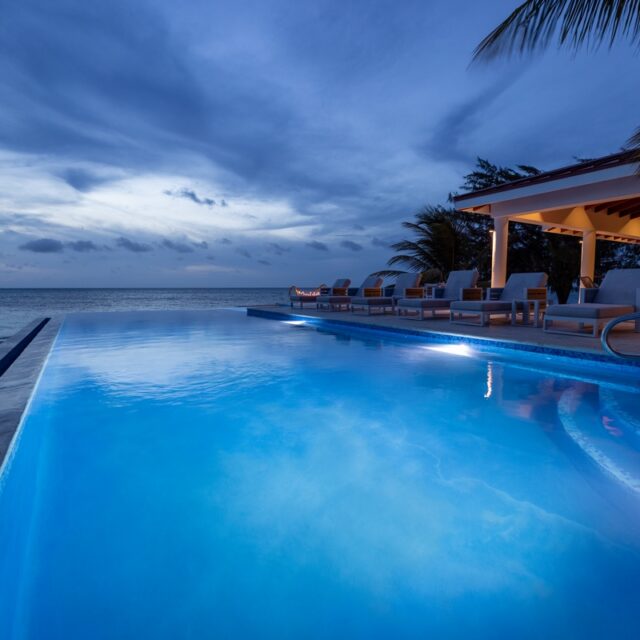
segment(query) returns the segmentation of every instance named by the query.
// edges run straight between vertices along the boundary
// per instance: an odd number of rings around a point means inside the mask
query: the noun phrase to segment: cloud
[[[64,246],[62,242],[54,239],[46,238],[42,238],[26,242],[18,247],[19,249],[36,253],[60,253],[64,251]]]
[[[267,249],[271,252],[277,255],[282,255],[287,252],[291,251],[291,247],[285,247],[275,242],[271,242],[267,244]]]
[[[250,252],[247,250],[243,248],[237,248],[236,251],[238,254],[248,259],[252,257]]]
[[[259,264],[267,266],[271,266],[271,264],[269,261],[262,259],[261,259],[257,261]]]
[[[147,244],[136,242],[124,237],[119,237],[115,242],[116,245],[121,248],[134,253],[142,253],[149,252],[153,250],[151,246]]]
[[[187,244],[170,240],[168,239],[163,239],[161,243],[163,247],[174,251],[181,254],[190,253],[194,251],[193,247]]]
[[[355,242],[349,240],[345,240],[340,243],[342,247],[356,252],[362,250],[363,248],[361,245]]]
[[[222,199],[220,203],[221,206],[223,207],[227,207],[228,205],[227,201],[224,199]]]
[[[385,248],[389,248],[390,246],[390,242],[381,239],[376,237],[373,237],[371,241],[372,246]]]
[[[320,251],[325,251],[323,252],[329,251],[329,250],[328,246],[324,243],[316,240],[306,243],[306,246],[313,249]]]
[[[70,168],[61,172],[61,178],[68,184],[76,190],[84,193],[89,192],[95,187],[99,185],[112,180],[112,178],[107,178],[100,176],[81,168]]]
[[[216,201],[213,199],[208,197],[200,198],[195,191],[187,188],[182,188],[182,189],[173,191],[171,190],[166,190],[163,192],[167,195],[179,198],[185,198],[197,204],[212,207],[216,205]]]
[[[219,240],[220,244],[227,245],[233,244],[231,243],[233,242],[229,239],[225,237],[224,237]]]
[[[196,242],[192,242],[193,246],[199,249],[206,249],[210,248],[208,242],[203,240],[204,241]]]
[[[85,252],[98,251],[99,247],[92,241],[84,240],[78,240],[76,241],[71,241],[67,243],[67,246],[74,251],[83,253]]]

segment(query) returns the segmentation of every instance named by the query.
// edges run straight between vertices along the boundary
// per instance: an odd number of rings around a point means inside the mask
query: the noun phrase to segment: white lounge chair
[[[330,294],[335,290],[344,291],[348,288],[351,282],[349,279],[338,279],[331,288],[326,287],[326,285],[321,285],[314,290],[306,290],[293,285],[289,289],[289,295],[290,305],[293,309],[294,304],[299,304],[301,309],[305,303],[311,304],[315,304],[319,296]]]
[[[354,296],[351,301],[351,311],[353,312],[357,309],[367,310],[367,314],[371,314],[373,309],[381,309],[384,314],[388,308],[392,313],[398,300],[405,297],[407,289],[412,289],[417,288],[420,278],[420,273],[406,273],[399,276],[396,281],[392,296]]]
[[[421,320],[425,319],[425,313],[429,311],[434,318],[438,310],[448,310],[453,302],[461,300],[481,300],[482,294],[482,289],[476,287],[478,276],[477,269],[451,271],[444,287],[431,287],[433,297],[426,298],[424,289],[410,289],[407,296],[397,301],[396,307],[398,315],[408,315],[413,312],[417,312],[417,317]]]
[[[579,303],[550,305],[545,315],[543,324],[544,332],[557,333],[565,333],[571,335],[589,335],[593,337],[597,337],[603,325],[614,318],[640,309],[640,269],[613,269],[607,273],[599,288],[581,289]],[[577,330],[565,329],[557,326],[556,322],[564,322],[578,325]],[[640,321],[635,322],[635,331],[640,333]],[[585,326],[591,327],[591,332],[582,331]]]
[[[547,274],[539,272],[535,273],[517,273],[511,274],[504,288],[488,288],[486,300],[468,301],[457,301],[450,304],[450,322],[485,326],[493,315],[504,315],[508,317],[514,312],[523,310],[528,301],[541,300],[546,300],[547,294],[546,286],[547,280]],[[475,322],[473,318],[479,318]]]
[[[349,310],[352,301],[352,297],[348,295],[348,290],[345,288],[341,294],[335,290],[329,295],[321,295],[316,299],[316,309],[327,309],[333,311]],[[358,290],[355,297],[382,296],[382,291],[381,287],[383,279],[380,276],[370,275],[365,280],[362,285]]]

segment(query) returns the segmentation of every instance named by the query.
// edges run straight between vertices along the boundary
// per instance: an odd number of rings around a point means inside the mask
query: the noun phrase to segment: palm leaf
[[[575,49],[584,44],[597,46],[604,42],[611,46],[617,37],[623,36],[636,44],[640,43],[640,0],[527,0],[483,40],[474,51],[474,60],[492,58],[503,53],[522,53],[544,47],[556,36],[560,45],[569,45]]]

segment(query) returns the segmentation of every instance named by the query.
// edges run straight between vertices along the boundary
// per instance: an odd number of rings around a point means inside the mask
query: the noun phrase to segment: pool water
[[[640,380],[575,378],[558,364],[545,372],[528,367],[526,353],[511,361],[466,350],[352,335],[316,327],[248,317],[235,311],[83,314],[68,317],[53,349],[0,480],[0,639],[290,638],[636,638],[640,588]]]

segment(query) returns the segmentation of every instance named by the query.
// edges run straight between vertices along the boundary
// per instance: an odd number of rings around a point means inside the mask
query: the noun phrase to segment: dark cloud
[[[64,249],[63,243],[57,240],[48,238],[42,238],[26,242],[18,247],[19,249],[36,253],[61,253]]]
[[[284,247],[278,243],[272,242],[267,244],[267,248],[269,251],[277,255],[282,255],[287,252],[291,251],[291,247]]]
[[[221,206],[223,207],[227,207],[228,205],[227,201],[224,199],[222,199],[220,203]]]
[[[259,264],[266,266],[271,266],[271,264],[269,261],[262,259],[261,259],[257,261]]]
[[[306,242],[306,246],[313,249],[320,251],[329,251],[329,249],[327,245],[319,241],[312,241],[307,243]]]
[[[366,229],[365,228],[363,225],[356,223],[357,224],[353,224],[353,229],[358,231],[362,231]]]
[[[243,248],[237,248],[236,251],[236,253],[248,259],[252,257],[250,252],[247,250]]]
[[[118,247],[134,253],[142,253],[149,252],[153,250],[151,246],[147,244],[143,243],[136,242],[124,237],[120,237],[114,242]]]
[[[371,239],[371,242],[372,246],[385,248],[389,248],[391,243],[382,239],[375,237]]]
[[[178,242],[167,239],[163,239],[161,243],[163,247],[174,251],[181,254],[190,253],[194,251],[193,247],[185,243]]]
[[[232,241],[230,239],[226,238],[223,238],[219,240],[220,244],[227,245],[233,244],[232,243]]]
[[[201,242],[192,242],[193,246],[199,249],[207,249],[210,247],[209,246],[208,242],[204,241],[199,241]]]
[[[111,181],[111,178],[106,178],[95,174],[89,171],[79,168],[69,168],[60,174],[62,179],[73,188],[80,192],[90,192],[95,187],[105,183]]]
[[[67,246],[74,251],[83,253],[84,252],[98,251],[99,247],[92,241],[84,240],[78,240],[76,241],[71,241],[67,243]]]
[[[352,251],[360,251],[364,248],[359,244],[355,242],[349,240],[345,240],[340,243],[341,248],[342,247],[348,249]]]
[[[216,201],[213,199],[208,197],[200,198],[195,191],[187,188],[182,188],[182,189],[173,191],[169,190],[165,190],[164,193],[167,195],[179,198],[184,198],[189,200],[199,205],[203,205],[205,206],[212,207],[216,205]]]

